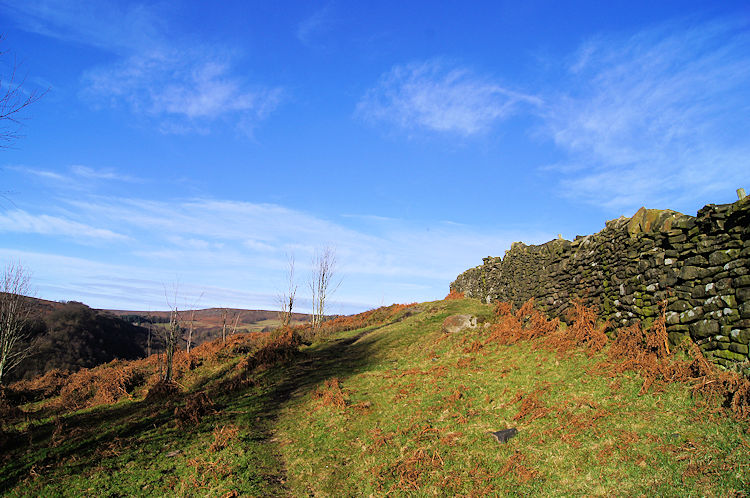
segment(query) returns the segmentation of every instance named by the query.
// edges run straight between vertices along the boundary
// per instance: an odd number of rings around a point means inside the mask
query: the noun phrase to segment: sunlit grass
[[[23,408],[39,415],[16,423],[0,461],[1,487],[10,496],[137,495],[141,496],[376,495],[641,495],[738,495],[750,488],[748,421],[704,400],[684,383],[657,383],[645,394],[640,394],[645,380],[636,372],[604,368],[610,361],[606,350],[591,356],[586,348],[553,349],[545,337],[502,345],[492,339],[493,308],[473,300],[455,299],[389,309],[376,319],[341,319],[333,330],[355,323],[367,323],[367,327],[318,335],[315,342],[287,361],[249,366],[245,355],[215,346],[200,364],[180,374],[181,393],[172,398],[144,401],[145,389],[117,402],[70,411],[44,411],[46,403],[56,407],[56,398],[30,403]],[[478,316],[479,327],[448,335],[441,330],[444,319],[459,312]],[[514,427],[520,432],[505,444],[498,443],[489,432]],[[205,413],[185,410],[186,402],[203,392],[206,397]]]
[[[355,494],[389,493],[460,494],[474,492],[510,494],[542,493],[559,495],[660,494],[683,494],[686,488],[698,494],[724,494],[749,488],[748,464],[750,456],[746,423],[738,423],[730,415],[697,408],[685,384],[667,384],[659,393],[639,395],[643,380],[633,372],[608,377],[587,372],[606,357],[602,354],[591,357],[579,350],[563,354],[535,347],[535,341],[500,346],[491,344],[476,353],[465,352],[466,346],[489,335],[481,328],[447,336],[439,330],[443,318],[454,313],[487,313],[487,308],[469,300],[431,305],[433,314],[412,317],[361,338],[359,343],[379,359],[367,371],[338,379],[348,407],[324,406],[314,394],[294,401],[284,410],[279,429],[293,493],[335,493],[344,488]],[[501,446],[488,433],[511,427],[519,428],[518,436]]]

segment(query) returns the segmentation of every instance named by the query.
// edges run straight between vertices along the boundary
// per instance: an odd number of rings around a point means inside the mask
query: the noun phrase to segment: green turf
[[[493,315],[490,307],[469,299],[423,303],[367,328],[343,332],[304,347],[293,361],[249,373],[250,384],[233,392],[222,392],[218,383],[236,374],[239,355],[199,367],[182,381],[186,391],[171,399],[152,402],[136,399],[60,415],[43,413],[43,402],[28,406],[40,411],[8,436],[0,463],[0,489],[12,496],[142,496],[305,495],[338,496],[385,495],[588,495],[743,496],[750,487],[750,439],[747,420],[737,420],[729,412],[705,405],[683,384],[670,384],[639,396],[642,380],[635,372],[606,376],[596,366],[607,359],[603,352],[591,357],[582,350],[560,353],[537,347],[539,340],[504,346],[491,344],[474,353],[467,347],[489,335],[483,326],[446,336],[441,330],[442,320],[455,313],[472,313],[483,322]],[[215,412],[204,416],[197,424],[179,425],[173,413],[197,390],[209,392]],[[516,426],[518,436],[501,445],[488,432]],[[338,378],[340,390],[325,382]],[[214,442],[228,433],[223,445]]]

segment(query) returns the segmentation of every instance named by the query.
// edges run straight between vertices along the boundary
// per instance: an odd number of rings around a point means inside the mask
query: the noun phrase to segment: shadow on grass
[[[25,432],[5,433],[4,442],[1,434],[2,455],[0,462],[0,492],[11,490],[27,479],[34,479],[38,476],[51,477],[63,468],[65,475],[82,474],[100,467],[106,458],[117,458],[100,451],[119,440],[122,452],[135,459],[140,451],[163,452],[167,449],[185,448],[220,425],[237,421],[239,416],[251,424],[251,432],[243,441],[249,445],[263,445],[264,456],[270,451],[272,461],[257,461],[258,477],[265,481],[264,494],[285,494],[285,474],[280,454],[272,441],[274,425],[283,406],[293,396],[303,396],[331,377],[345,378],[363,371],[369,364],[370,341],[359,341],[381,327],[369,328],[351,337],[334,340],[300,351],[291,361],[243,374],[250,380],[240,389],[228,392],[221,390],[221,380],[233,369],[224,367],[211,377],[203,378],[190,392],[177,394],[162,400],[143,400],[98,407],[65,417],[54,418],[44,424],[32,424]],[[199,423],[188,427],[176,425],[174,414],[175,408],[184,404],[187,397],[200,391],[208,392],[213,401],[215,413],[204,417]]]
[[[313,348],[301,352],[295,362],[288,365],[286,378],[275,386],[271,396],[274,412],[278,412],[281,407],[292,395],[301,396],[314,390],[326,380],[332,377],[345,377],[357,374],[366,369],[370,364],[370,343],[360,340],[382,327],[370,328],[351,337],[333,340]]]
[[[165,426],[171,419],[174,404],[178,403],[185,395],[175,395],[171,400],[127,402],[111,406],[100,406],[84,412],[64,417],[56,417],[45,423],[38,425],[33,425],[23,432],[11,433],[9,440],[3,449],[5,456],[1,462],[0,491],[11,489],[21,481],[30,476],[62,464],[69,465],[73,460],[82,462],[74,465],[79,468],[85,467],[95,455],[96,450],[117,439],[127,439],[135,437],[153,427]]]

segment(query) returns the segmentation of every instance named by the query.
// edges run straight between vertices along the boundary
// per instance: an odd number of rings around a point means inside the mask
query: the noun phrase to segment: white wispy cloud
[[[131,176],[118,173],[115,169],[109,168],[98,169],[82,165],[73,165],[70,169],[73,174],[84,179],[113,181],[130,182],[138,182],[139,180]]]
[[[446,132],[469,136],[488,131],[495,123],[517,112],[521,104],[540,105],[541,101],[536,97],[511,90],[486,77],[474,73],[468,69],[437,59],[395,66],[381,77],[376,86],[367,91],[357,105],[356,114],[369,121],[393,124],[407,131],[420,129],[438,132]]]
[[[335,21],[332,14],[332,8],[330,4],[316,11],[310,16],[299,23],[296,34],[297,38],[305,45],[311,45],[316,36],[331,28]]]
[[[163,16],[152,6],[133,4],[122,5],[113,1],[89,0],[79,0],[72,2],[65,0],[37,0],[33,2],[19,2],[11,0],[0,0],[5,13],[14,19],[21,28],[34,33],[70,42],[79,43],[122,54],[152,46],[156,43],[162,43],[164,39],[162,32],[166,28],[162,23]]]
[[[87,70],[82,76],[82,98],[97,106],[125,107],[138,117],[155,120],[157,128],[164,133],[209,133],[218,120],[233,123],[238,130],[248,134],[280,104],[283,93],[280,87],[250,81],[242,75],[237,63],[239,52],[231,47],[215,47],[192,38],[186,40],[171,31],[158,5],[140,5],[90,1],[72,3],[61,0],[45,0],[38,2],[4,2],[0,1],[7,11],[24,29],[43,35],[93,46],[114,54],[114,61]]]
[[[109,181],[133,183],[141,182],[142,180],[129,175],[122,174],[113,168],[94,168],[83,165],[73,165],[68,168],[59,172],[25,166],[19,166],[11,165],[6,168],[20,173],[74,188],[89,188],[92,182],[103,181]]]
[[[750,179],[750,145],[747,140],[747,131],[750,127],[750,32],[747,25],[728,20],[698,25],[675,22],[625,37],[600,36],[584,44],[569,61],[565,89],[545,98],[548,104],[544,111],[545,133],[569,155],[566,161],[552,168],[562,175],[559,187],[565,195],[613,209],[632,209],[646,202],[660,206],[708,196],[720,191],[731,191]]]
[[[258,252],[275,253],[268,255],[273,261],[270,265],[277,268],[285,267],[284,253],[295,250],[305,262],[318,247],[334,243],[352,271],[361,274],[420,277],[440,280],[455,277],[461,264],[470,264],[468,255],[463,263],[454,263],[461,254],[478,254],[486,248],[507,245],[512,241],[509,232],[501,238],[495,234],[487,236],[460,225],[441,224],[431,230],[418,230],[402,221],[384,218],[376,236],[373,232],[355,229],[299,211],[276,205],[222,200],[188,200],[177,202],[148,201],[137,199],[92,199],[87,201],[72,200],[68,203],[84,217],[94,216],[112,226],[126,226],[147,232],[150,237],[159,234],[174,243],[167,247],[159,244],[153,251],[144,243],[141,255],[168,260],[215,258],[218,250],[223,261],[238,261],[249,257],[258,258]],[[423,261],[426,247],[439,256],[436,261]],[[538,240],[538,233],[531,236]]]
[[[212,121],[221,118],[231,118],[238,124],[256,123],[266,118],[280,103],[283,93],[280,88],[254,85],[235,75],[231,62],[218,55],[202,54],[193,51],[169,50],[147,52],[133,55],[113,65],[99,67],[89,70],[83,78],[85,84],[84,95],[95,102],[116,106],[124,102],[134,114],[148,115],[166,119],[161,123],[160,130],[175,133],[209,130]]]
[[[67,177],[59,173],[53,172],[54,171],[43,170],[22,166],[10,165],[12,166],[6,166],[6,170],[7,169],[30,175],[47,180],[51,180],[59,182],[66,181]]]
[[[30,266],[41,265],[40,275],[52,297],[60,296],[98,303],[113,301],[97,289],[113,287],[114,296],[122,296],[132,285],[117,282],[123,275],[138,279],[144,306],[158,306],[163,297],[162,283],[179,280],[191,289],[214,288],[205,303],[251,307],[262,307],[274,302],[287,265],[286,255],[294,253],[299,276],[303,280],[311,270],[313,252],[323,246],[335,246],[344,283],[334,299],[340,307],[333,312],[349,312],[374,306],[384,299],[390,303],[439,298],[447,294],[449,282],[467,268],[480,263],[487,252],[501,253],[513,241],[541,242],[548,237],[537,231],[487,231],[455,224],[438,223],[429,229],[415,226],[405,220],[378,218],[375,229],[369,216],[364,221],[355,216],[327,219],[302,211],[278,205],[214,199],[172,199],[156,200],[122,197],[79,196],[70,199],[61,191],[44,206],[32,211],[9,211],[0,216],[0,229],[45,234],[50,257],[65,257],[57,248],[57,239],[82,243],[84,237],[98,237],[106,249],[97,252],[91,268],[84,270],[85,260],[75,261],[76,273],[64,273],[54,265],[40,262],[43,253],[37,249]],[[254,301],[242,303],[240,297],[250,295]],[[138,299],[130,295],[128,303]]]
[[[166,309],[165,288],[170,288],[172,284],[179,284],[179,306],[186,308],[194,303],[207,307],[215,305],[243,307],[250,303],[257,303],[259,307],[273,308],[273,302],[269,296],[226,287],[193,285],[180,281],[179,275],[159,273],[146,266],[97,261],[88,258],[74,257],[36,250],[9,249],[0,247],[0,261],[12,260],[21,261],[31,270],[34,295],[44,299],[78,300],[97,307],[113,309],[152,310]],[[202,294],[206,299],[199,299]]]
[[[17,209],[0,213],[0,232],[6,232],[29,233],[58,236],[74,239],[78,241],[92,239],[108,241],[117,241],[128,240],[127,236],[108,229],[98,228],[73,220],[45,214],[32,214],[23,210]]]

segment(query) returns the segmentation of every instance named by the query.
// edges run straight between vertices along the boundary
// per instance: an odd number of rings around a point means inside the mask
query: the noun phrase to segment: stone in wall
[[[570,241],[559,239],[538,245],[513,244],[503,257],[486,257],[482,264],[463,273],[451,284],[451,289],[487,302],[506,301],[519,306],[532,297],[547,314],[565,319],[571,300],[580,296],[589,305],[598,306],[602,317],[617,325],[626,326],[636,322],[649,326],[658,314],[660,301],[667,300],[667,331],[673,343],[689,338],[696,342],[710,360],[727,367],[749,368],[748,347],[750,343],[750,197],[732,204],[704,206],[694,217],[669,210],[641,209],[631,217],[608,221],[602,231]]]

